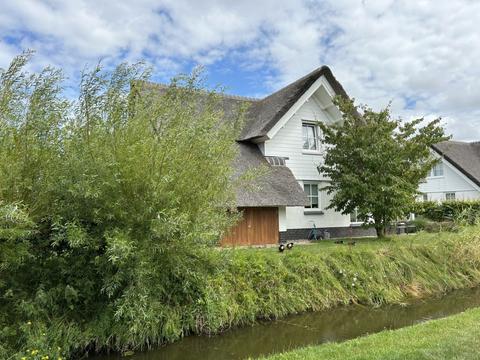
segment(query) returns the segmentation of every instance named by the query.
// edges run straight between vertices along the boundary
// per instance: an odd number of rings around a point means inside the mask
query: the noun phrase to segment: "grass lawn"
[[[272,360],[306,360],[313,359],[317,360],[326,359],[333,360],[356,359],[360,360],[379,359],[416,359],[480,359],[480,308],[476,308],[457,315],[442,319],[430,321],[413,326],[391,331],[386,331],[376,334],[340,343],[333,343],[309,347],[271,356],[265,359]]]
[[[430,244],[445,238],[455,236],[453,233],[444,232],[438,233],[432,233],[420,232],[415,234],[401,235],[394,235],[380,239],[373,237],[351,238],[347,238],[323,240],[314,241],[310,243],[303,243],[295,244],[292,251],[314,253],[320,253],[342,251],[369,250],[376,250],[382,248],[412,246]],[[244,251],[253,252],[257,251],[264,252],[278,252],[278,248],[276,245],[271,247],[245,248],[237,248],[236,251]],[[336,244],[335,241],[343,240],[344,244]],[[352,242],[355,242],[355,246],[347,245]],[[290,253],[286,249],[285,254]]]

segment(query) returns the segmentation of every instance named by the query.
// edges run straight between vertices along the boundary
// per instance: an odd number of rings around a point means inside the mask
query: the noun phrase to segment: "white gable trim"
[[[322,110],[324,115],[326,118],[330,123],[334,123],[336,121],[335,120],[328,111],[330,108],[335,106],[333,103],[327,106],[325,106],[314,96],[313,96],[307,101],[313,101],[317,107],[321,109]],[[319,119],[311,119],[315,121]],[[331,94],[327,91],[328,94],[330,95]]]
[[[332,98],[336,95],[328,81],[324,75],[320,76],[311,86],[295,103],[279,120],[267,133],[267,138],[272,139],[277,133],[287,122],[300,108],[322,85],[327,92],[330,97]]]
[[[443,163],[447,166],[455,173],[461,177],[463,179],[476,190],[480,193],[480,187],[474,182],[470,179],[461,171],[454,165],[450,163],[447,159],[437,152],[436,150],[432,149],[432,150],[437,158],[440,158]]]

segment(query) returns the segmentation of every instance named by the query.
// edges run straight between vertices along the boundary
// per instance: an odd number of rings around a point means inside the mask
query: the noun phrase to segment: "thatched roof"
[[[267,161],[254,141],[264,138],[268,132],[299,99],[321,76],[325,76],[335,93],[342,96],[347,96],[346,92],[327,66],[323,66],[270,95],[262,99],[257,99],[225,94],[221,94],[220,105],[227,120],[232,116],[242,107],[247,106],[245,123],[237,142],[239,147],[239,155],[235,162],[236,176],[240,176],[246,171],[255,167],[266,169],[266,173],[256,178],[248,188],[242,188],[237,190],[237,205],[243,207],[290,206],[300,206],[307,205],[307,199],[303,190],[288,167],[284,163],[280,165]],[[154,91],[158,93],[164,93],[168,87],[167,85],[142,82],[140,87],[142,93]]]
[[[477,185],[480,186],[480,142],[446,141],[433,145],[432,148]]]
[[[236,176],[240,176],[249,170],[258,171],[258,173],[246,187],[242,186],[237,189],[237,206],[242,207],[294,206],[303,206],[308,204],[308,200],[304,192],[288,167],[284,166],[276,166],[270,165],[261,152],[256,144],[239,142],[239,154],[235,164],[236,170]]]
[[[246,125],[241,135],[240,140],[249,140],[265,136],[281,118],[299,99],[313,84],[317,80],[324,75],[332,87],[336,94],[347,97],[347,95],[341,84],[336,80],[328,66],[322,66],[303,77],[288,85],[274,93],[258,101],[252,103],[248,116]]]

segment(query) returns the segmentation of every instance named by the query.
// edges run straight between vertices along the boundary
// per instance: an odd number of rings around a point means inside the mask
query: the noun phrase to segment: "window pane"
[[[433,176],[443,176],[443,164],[441,163],[437,164],[436,164],[433,169]]]
[[[360,222],[358,218],[358,209],[354,209],[352,213],[350,213],[350,222],[353,223]]]
[[[304,125],[302,126],[303,144],[303,149],[308,149],[308,127]]]
[[[354,211],[354,212],[350,214],[350,222],[357,222],[356,211]]]
[[[316,143],[315,134],[315,130],[313,126],[309,126],[308,129],[309,129],[308,133],[309,145],[309,149],[314,150],[316,149]]]
[[[318,195],[316,196],[312,196],[311,199],[311,207],[313,208],[317,208],[319,207],[318,196]]]
[[[305,149],[312,150],[316,150],[317,148],[317,143],[315,126],[310,124],[304,124],[302,125],[303,147]]]
[[[304,190],[307,195],[307,196],[311,195],[311,193],[310,184],[304,184]]]
[[[310,185],[310,184],[304,184],[304,190],[306,194],[310,201],[311,190]],[[306,205],[305,208],[309,208],[312,206],[310,205]]]

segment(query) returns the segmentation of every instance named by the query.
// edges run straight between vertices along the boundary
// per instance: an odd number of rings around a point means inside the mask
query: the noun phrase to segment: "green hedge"
[[[465,220],[471,224],[476,218],[480,217],[480,200],[453,200],[451,201],[445,201],[441,202],[429,201],[419,202],[415,203],[411,211],[413,213],[427,218],[431,220],[440,222],[447,220]]]

